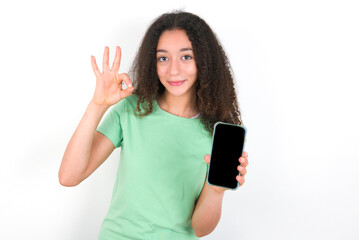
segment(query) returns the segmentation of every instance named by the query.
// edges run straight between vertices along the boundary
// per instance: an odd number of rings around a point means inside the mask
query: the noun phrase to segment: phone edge
[[[238,126],[243,128],[244,130],[244,140],[243,144],[242,153],[242,155],[245,148],[246,139],[247,129],[245,126],[241,125],[233,124],[219,121],[215,123],[212,138],[211,156],[212,156],[213,144],[213,142],[215,131],[216,126],[220,124],[233,125],[238,127]],[[206,179],[207,184],[213,186],[219,187],[230,190],[234,191],[239,188],[239,183],[237,180],[237,186],[234,188],[229,188],[209,183],[208,178],[209,173],[210,169],[210,166],[211,160],[208,165],[208,173]]]

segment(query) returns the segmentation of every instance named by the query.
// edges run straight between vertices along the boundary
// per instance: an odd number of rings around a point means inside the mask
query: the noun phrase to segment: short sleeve
[[[106,136],[110,141],[114,144],[115,148],[121,147],[122,145],[123,139],[123,135],[121,123],[120,114],[121,113],[117,107],[113,107],[106,113],[98,127],[97,130],[99,132]]]

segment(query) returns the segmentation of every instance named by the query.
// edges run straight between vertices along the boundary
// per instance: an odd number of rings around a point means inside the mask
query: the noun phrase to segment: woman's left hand
[[[236,176],[236,180],[239,182],[239,186],[241,186],[244,184],[245,180],[245,175],[247,172],[246,167],[247,169],[248,163],[248,154],[247,152],[243,152],[242,156],[238,159],[239,163],[238,167],[236,168],[240,171],[238,172],[241,174]],[[210,185],[208,186],[212,188],[217,192],[220,193],[228,189],[224,188]],[[207,164],[209,164],[210,160],[210,155],[208,154],[206,155],[205,155],[204,159]]]

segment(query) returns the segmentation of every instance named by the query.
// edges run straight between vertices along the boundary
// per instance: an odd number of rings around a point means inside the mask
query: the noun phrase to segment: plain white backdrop
[[[250,161],[245,185],[235,191],[226,191],[223,202],[222,217],[215,231],[203,238],[207,240],[310,239],[359,239],[359,174],[358,82],[359,78],[359,16],[356,1],[321,1],[317,0],[291,1],[278,0],[230,1],[182,1],[178,3],[167,1],[46,1],[42,0],[0,2],[0,104],[1,108],[0,197],[0,239],[96,240],[103,219],[109,206],[121,149],[116,149],[106,162],[92,175],[78,186],[71,188],[62,187],[58,181],[58,171],[64,151],[92,96],[95,86],[95,78],[91,67],[90,56],[94,55],[101,66],[104,46],[110,46],[110,62],[112,63],[116,44],[122,47],[122,60],[120,72],[128,71],[144,33],[152,20],[161,14],[176,9],[190,11],[205,19],[216,33],[228,55],[235,74],[241,111],[248,131],[246,147]]]

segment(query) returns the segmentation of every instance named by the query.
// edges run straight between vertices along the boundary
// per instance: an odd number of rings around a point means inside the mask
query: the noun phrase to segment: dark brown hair
[[[158,41],[161,35],[164,31],[177,29],[184,30],[192,44],[197,70],[198,77],[195,83],[196,87],[196,109],[200,114],[201,121],[209,132],[213,133],[214,124],[219,121],[242,125],[241,114],[239,108],[230,64],[226,55],[221,45],[216,36],[206,22],[199,17],[191,13],[179,11],[169,13],[166,13],[160,16],[150,25],[143,39],[130,71],[130,75],[133,81],[134,91],[132,92],[138,96],[137,109],[137,114],[142,117],[150,114],[153,110],[153,101],[157,95],[163,94],[165,89],[158,77],[156,65],[157,64],[156,53]],[[148,106],[142,106],[145,101]],[[144,113],[140,112],[143,107]]]

